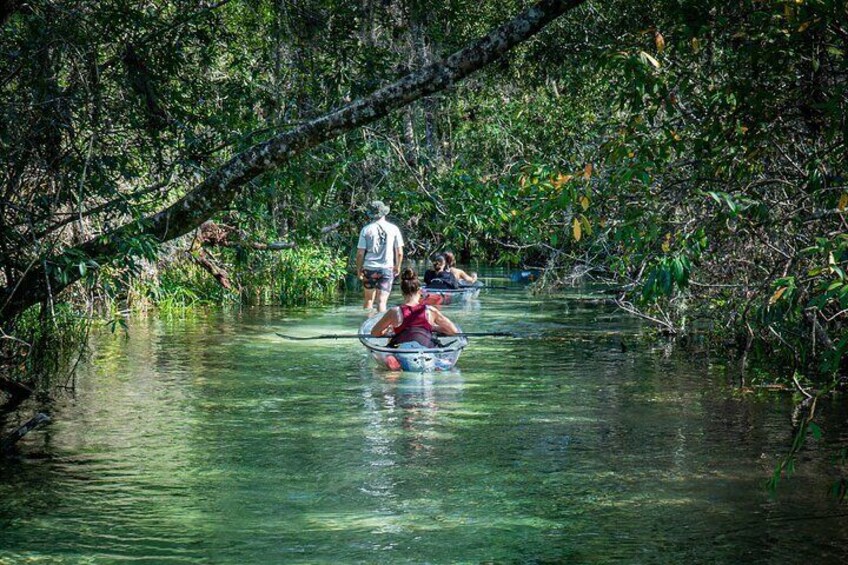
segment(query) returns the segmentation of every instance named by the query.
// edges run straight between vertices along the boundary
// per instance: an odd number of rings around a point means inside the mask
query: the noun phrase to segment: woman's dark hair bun
[[[406,296],[412,295],[418,292],[421,288],[421,284],[415,271],[410,268],[406,268],[401,275],[401,291]]]

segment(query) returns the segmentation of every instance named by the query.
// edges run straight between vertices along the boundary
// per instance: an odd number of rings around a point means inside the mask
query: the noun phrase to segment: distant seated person
[[[460,286],[459,281],[447,266],[447,261],[444,254],[439,253],[433,256],[432,263],[432,269],[426,270],[424,278],[425,286],[431,289],[458,289]]]
[[[390,308],[375,325],[371,331],[371,335],[378,337],[393,334],[389,341],[388,346],[402,349],[411,348],[431,348],[440,346],[435,334],[448,335],[453,335],[457,333],[457,326],[439,311],[421,302],[422,297],[420,280],[412,269],[406,268],[401,277],[401,290],[403,294],[404,302],[399,306]]]
[[[478,279],[477,274],[473,272],[469,274],[463,270],[455,267],[455,257],[453,253],[448,251],[443,254],[446,262],[446,267],[461,284],[466,284],[471,285],[476,283]]]

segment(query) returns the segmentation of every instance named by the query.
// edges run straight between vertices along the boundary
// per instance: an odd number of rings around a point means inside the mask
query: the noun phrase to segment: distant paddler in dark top
[[[378,312],[385,312],[388,298],[394,278],[399,274],[403,258],[403,250],[404,242],[399,228],[385,219],[391,208],[378,199],[368,204],[367,213],[371,221],[360,232],[357,248],[356,263],[357,275],[362,282],[364,289],[364,309],[372,308],[376,299]]]
[[[455,255],[449,251],[443,253],[446,263],[445,268],[451,272],[455,278],[459,281],[460,285],[465,284],[474,284],[477,282],[478,278],[476,273],[467,273],[463,270],[456,267]]]
[[[458,331],[454,323],[438,310],[422,303],[421,285],[416,273],[408,268],[404,272],[401,278],[401,288],[404,300],[400,306],[389,309],[371,330],[371,335],[378,337],[384,336],[389,333],[393,333],[388,345],[402,349],[432,348],[439,346],[435,334],[448,335],[455,335]]]
[[[434,289],[458,289],[460,284],[457,278],[447,266],[447,257],[442,253],[437,253],[432,258],[432,268],[425,271],[424,281],[427,288]]]

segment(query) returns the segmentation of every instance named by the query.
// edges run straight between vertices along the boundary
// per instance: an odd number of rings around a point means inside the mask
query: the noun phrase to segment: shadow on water
[[[740,398],[725,386],[721,370],[708,360],[661,354],[638,340],[642,324],[604,305],[531,297],[519,290],[483,293],[477,301],[445,311],[470,331],[518,330],[543,334],[538,340],[473,339],[455,371],[439,375],[377,371],[357,341],[282,342],[274,332],[310,334],[349,332],[364,319],[355,296],[335,307],[291,310],[265,308],[200,314],[181,320],[135,320],[128,339],[104,334],[94,339],[95,357],[80,375],[78,394],[55,409],[55,422],[23,440],[18,457],[0,466],[0,562],[123,562],[247,563],[664,562],[832,562],[845,559],[848,528],[843,509],[828,495],[827,442],[812,443],[797,474],[770,497],[763,484],[791,438],[791,402],[786,397]],[[835,428],[845,420],[845,409],[834,403],[824,416]]]

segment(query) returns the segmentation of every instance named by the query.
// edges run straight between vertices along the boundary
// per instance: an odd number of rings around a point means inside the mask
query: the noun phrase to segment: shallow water
[[[833,479],[827,460],[832,447],[812,444],[796,474],[771,496],[763,485],[791,438],[791,400],[784,396],[740,397],[727,387],[722,372],[706,359],[667,355],[637,340],[641,322],[603,305],[529,297],[520,290],[487,292],[465,308],[444,310],[468,331],[511,330],[543,332],[544,340],[473,339],[454,372],[434,376],[377,371],[357,341],[282,342],[273,332],[308,334],[354,331],[363,318],[355,296],[337,307],[298,310],[264,309],[199,314],[180,320],[143,319],[132,322],[129,337],[104,335],[95,338],[93,361],[80,372],[76,395],[53,410],[54,422],[22,440],[18,457],[0,465],[0,562],[91,563],[358,563],[759,562],[839,562],[848,557],[848,511],[827,494]],[[824,409],[830,422],[844,423],[845,411],[833,405]]]

